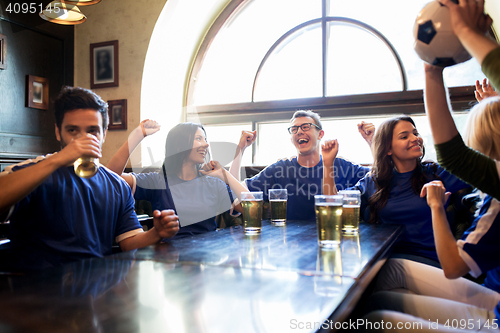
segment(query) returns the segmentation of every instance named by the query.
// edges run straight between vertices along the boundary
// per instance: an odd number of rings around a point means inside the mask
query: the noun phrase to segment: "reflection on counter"
[[[345,275],[354,275],[353,272],[359,272],[362,267],[362,261],[360,241],[360,237],[359,233],[354,235],[343,235],[342,240],[341,247],[343,262],[343,271]]]
[[[341,250],[339,247],[328,249],[318,247],[316,270],[317,275],[314,276],[314,290],[317,295],[330,297],[338,295],[340,293],[342,284],[342,259]]]

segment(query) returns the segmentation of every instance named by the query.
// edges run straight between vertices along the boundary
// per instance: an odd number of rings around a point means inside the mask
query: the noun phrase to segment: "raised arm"
[[[160,125],[156,121],[147,119],[140,123],[138,127],[133,130],[126,141],[113,156],[110,160],[107,165],[108,168],[118,174],[132,187],[133,180],[132,179],[132,175],[124,174],[123,172],[132,153],[142,140],[147,136],[155,133],[160,130]]]
[[[120,175],[122,174],[130,157],[132,153],[139,144],[146,136],[150,135],[159,131],[161,126],[155,121],[147,119],[138,124],[140,125],[134,129],[129,136],[128,139],[119,149],[113,156],[107,165],[109,169]]]
[[[444,85],[443,74],[443,68],[426,64],[424,64],[425,72],[425,91],[424,96],[425,108],[430,124],[431,130],[435,144],[447,142],[453,138],[459,133],[456,127],[450,112],[450,108],[448,102],[447,91]]]
[[[15,204],[24,198],[36,188],[48,177],[59,168],[70,165],[77,159],[82,156],[90,156],[100,158],[101,152],[99,140],[94,136],[90,134],[74,139],[70,142],[59,152],[49,156],[42,161],[33,165],[11,173],[0,176],[0,210],[0,216],[4,214]]]
[[[335,182],[334,162],[336,157],[338,153],[339,146],[337,140],[328,140],[323,143],[321,147],[322,151],[323,163],[323,195],[332,195],[337,194],[337,190]]]
[[[256,131],[250,132],[252,131],[242,131],[239,143],[238,143],[234,159],[229,170],[231,175],[239,181],[241,177],[241,162],[244,151],[256,141]]]
[[[450,228],[446,215],[444,205],[448,198],[450,193],[446,191],[441,181],[434,181],[424,185],[421,192],[420,197],[427,197],[427,203],[431,209],[433,230],[437,254],[445,276],[450,279],[454,279],[463,276],[471,270],[460,256],[457,244],[454,236]]]
[[[358,130],[361,135],[365,140],[369,146],[370,147],[371,147],[375,130],[375,126],[371,123],[365,123],[363,120],[361,123],[357,124]]]
[[[442,4],[449,8],[451,16],[452,27],[455,34],[471,56],[472,56],[481,64],[487,55],[494,49],[500,47],[497,43],[486,36],[486,32],[492,23],[492,19],[488,15],[484,14],[484,0],[471,1],[465,0],[460,0],[457,5],[451,0],[439,0]]]

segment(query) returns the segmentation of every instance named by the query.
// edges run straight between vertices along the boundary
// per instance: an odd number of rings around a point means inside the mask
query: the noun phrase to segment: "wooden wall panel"
[[[59,145],[54,134],[54,110],[51,102],[48,110],[43,110],[25,107],[26,81],[26,75],[32,75],[47,78],[49,82],[49,101],[53,100],[63,85],[72,85],[74,73],[74,26],[62,26],[43,21],[37,14],[15,14],[6,12],[6,6],[10,1],[0,0],[0,33],[7,36],[7,68],[0,71],[0,164],[11,162],[21,158],[50,153],[59,150]]]

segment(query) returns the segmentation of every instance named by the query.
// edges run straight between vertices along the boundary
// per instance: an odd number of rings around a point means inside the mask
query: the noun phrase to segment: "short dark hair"
[[[100,113],[101,113],[102,119],[103,130],[107,129],[109,120],[107,103],[103,101],[101,97],[96,94],[92,91],[84,88],[65,86],[61,90],[54,102],[56,126],[61,129],[62,124],[65,113],[79,109],[93,109]]]
[[[322,129],[322,125],[321,123],[319,114],[316,113],[310,110],[299,110],[295,112],[290,120],[291,123],[292,121],[293,123],[294,119],[302,117],[308,117],[312,118],[317,126],[319,126],[320,129]]]

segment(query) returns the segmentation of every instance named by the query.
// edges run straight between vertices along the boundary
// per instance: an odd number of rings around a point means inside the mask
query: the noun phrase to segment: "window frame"
[[[194,106],[194,93],[196,86],[196,78],[200,71],[207,52],[220,30],[236,16],[244,7],[249,0],[232,0],[224,8],[208,30],[196,54],[190,71],[188,75],[185,99],[186,111],[185,118],[188,122],[195,120],[207,125],[217,125],[229,123],[242,122],[252,123],[254,130],[258,123],[288,120],[297,109],[309,109],[315,111],[323,118],[354,117],[380,115],[403,114],[425,114],[423,90],[407,90],[408,83],[405,69],[399,54],[385,36],[372,27],[360,21],[336,16],[326,16],[327,10],[327,0],[322,0],[322,17],[305,22],[291,29],[273,44],[262,61],[256,73],[252,91],[252,101],[244,103],[221,104]],[[327,32],[326,25],[330,22],[337,20],[356,25],[368,30],[388,46],[400,68],[402,80],[402,91],[355,95],[333,96],[325,96],[326,90],[326,68]],[[321,22],[323,34],[323,97],[307,98],[254,102],[253,97],[257,79],[261,69],[274,48],[285,38],[305,25],[313,23]],[[463,111],[469,109],[476,100],[474,96],[475,85],[449,88],[451,107],[456,111]],[[254,156],[256,149],[252,148]]]

